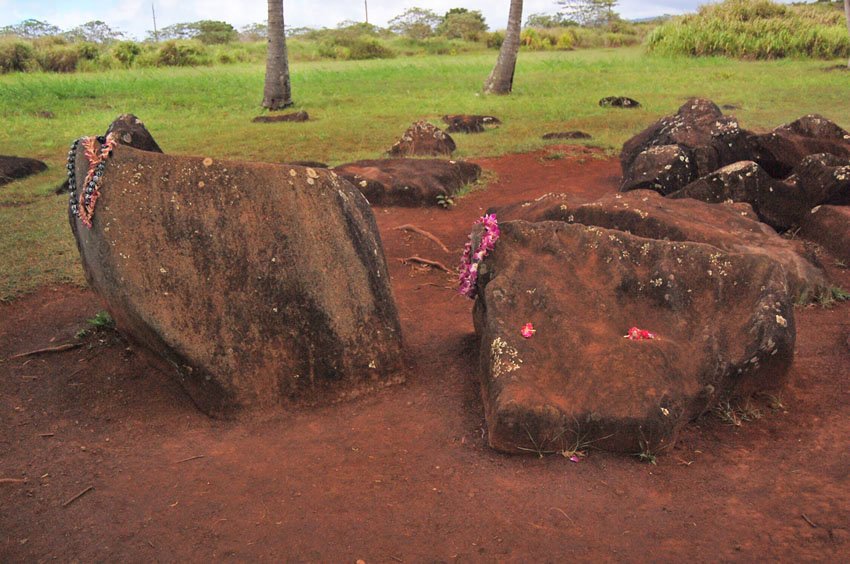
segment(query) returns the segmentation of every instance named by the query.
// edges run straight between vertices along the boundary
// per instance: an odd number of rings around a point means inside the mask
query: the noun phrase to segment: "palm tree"
[[[507,94],[511,92],[519,47],[522,16],[523,0],[511,0],[506,34],[500,50],[496,65],[484,85],[484,92],[495,94]]]
[[[844,0],[844,6],[845,16],[847,23],[848,31],[850,34],[850,0]],[[848,68],[850,68],[850,60],[848,60]]]
[[[286,43],[283,11],[283,0],[268,0],[268,49],[263,101],[262,106],[271,110],[279,110],[293,105]]]

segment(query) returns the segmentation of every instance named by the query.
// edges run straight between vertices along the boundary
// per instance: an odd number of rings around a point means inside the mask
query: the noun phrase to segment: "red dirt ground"
[[[283,414],[269,421],[216,422],[200,414],[177,385],[147,364],[145,352],[129,348],[110,332],[88,339],[86,346],[66,352],[10,359],[10,355],[70,341],[100,307],[91,292],[66,287],[49,289],[0,307],[0,545],[0,561],[203,561],[229,558],[246,561],[414,562],[483,561],[743,561],[766,560],[849,561],[850,541],[850,304],[798,310],[798,346],[792,382],[775,410],[760,402],[763,418],[738,426],[726,425],[715,415],[707,415],[687,428],[677,448],[658,456],[658,466],[596,451],[578,465],[559,455],[510,457],[489,450],[483,438],[483,412],[478,393],[470,301],[456,295],[453,280],[443,273],[401,263],[396,259],[417,255],[455,266],[472,221],[487,208],[553,191],[566,191],[588,200],[617,188],[619,165],[588,149],[560,147],[566,158],[543,159],[545,152],[478,161],[499,176],[487,189],[472,193],[452,209],[376,209],[413,366],[406,384],[358,401]],[[439,236],[454,251],[447,255],[426,238],[392,229],[410,222]],[[850,272],[822,257],[836,285],[850,287]]]

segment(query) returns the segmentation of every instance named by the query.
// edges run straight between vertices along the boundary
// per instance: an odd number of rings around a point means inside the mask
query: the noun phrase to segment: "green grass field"
[[[66,196],[55,196],[52,190],[63,181],[65,156],[70,142],[81,135],[101,134],[117,115],[129,112],[141,117],[165,152],[221,158],[278,162],[309,159],[337,164],[355,159],[379,157],[412,122],[423,118],[436,122],[445,113],[484,113],[499,116],[505,125],[481,135],[456,135],[460,158],[536,150],[546,144],[539,136],[550,131],[581,129],[594,135],[594,144],[616,152],[624,141],[659,117],[672,112],[688,97],[700,96],[743,107],[733,112],[748,129],[766,129],[811,112],[821,113],[850,129],[850,107],[846,102],[850,73],[824,72],[824,68],[847,61],[826,62],[790,60],[747,62],[715,58],[670,58],[645,55],[641,49],[521,53],[511,97],[480,96],[481,85],[494,63],[495,53],[350,62],[297,63],[292,66],[295,107],[309,112],[314,121],[300,124],[253,124],[249,120],[260,113],[264,67],[258,64],[192,68],[145,69],[75,74],[16,74],[0,76],[0,154],[35,157],[47,161],[50,171],[0,188],[0,299],[7,300],[46,284],[83,282],[78,257],[66,219]],[[601,96],[626,95],[643,102],[640,110],[605,110],[596,105]],[[37,117],[42,110],[55,113],[53,120]]]

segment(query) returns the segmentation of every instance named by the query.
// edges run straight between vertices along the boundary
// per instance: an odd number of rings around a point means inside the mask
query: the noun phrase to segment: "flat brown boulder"
[[[284,407],[291,402],[329,401],[348,397],[398,380],[402,354],[400,328],[379,233],[367,201],[354,187],[329,171],[288,165],[216,161],[210,158],[171,156],[118,145],[105,166],[91,230],[72,214],[71,222],[88,282],[106,304],[120,331],[134,341],[156,352],[202,410],[214,416],[229,416],[243,410],[264,410]],[[78,192],[89,163],[81,149],[76,158]]]
[[[465,186],[478,180],[482,171],[479,165],[463,161],[454,161],[439,159],[383,159],[359,161],[338,166],[333,170],[358,188],[371,204],[385,206],[438,206],[441,198],[449,198],[457,193]]]
[[[752,152],[750,159],[756,161],[774,178],[786,178],[808,155],[826,153],[846,159],[850,158],[850,133],[824,117],[816,114],[810,114],[791,123],[780,126],[767,134],[755,135],[751,138]]]
[[[257,123],[268,123],[291,122],[304,122],[309,121],[309,114],[305,111],[300,111],[284,114],[280,114],[260,116],[253,118],[252,122]]]
[[[413,124],[393,146],[388,152],[389,155],[397,157],[420,156],[450,156],[456,148],[454,140],[447,134],[434,125],[424,121],[420,121]]]
[[[107,130],[107,134],[113,134],[118,143],[146,151],[150,151],[159,153],[163,152],[153,137],[144,124],[139,118],[132,114],[123,114],[111,123]]]
[[[567,131],[565,132],[553,132],[542,135],[542,139],[547,140],[588,140],[593,138],[590,134],[580,131]]]
[[[503,220],[523,219],[530,222],[560,221],[623,231],[636,236],[650,239],[708,244],[726,253],[745,253],[768,257],[782,266],[786,272],[790,294],[795,301],[806,296],[816,296],[828,288],[829,284],[822,270],[801,256],[790,242],[760,221],[750,205],[727,203],[712,205],[694,200],[665,198],[653,191],[638,190],[622,194],[607,195],[594,202],[580,205],[572,202],[566,194],[548,194],[534,201],[517,204],[498,210],[498,217]]]
[[[497,118],[493,116],[479,115],[443,115],[442,120],[448,125],[447,132],[452,133],[480,133],[486,131],[486,129],[498,127],[502,122]]]
[[[653,171],[631,172],[632,168],[642,153],[655,146],[677,145],[686,154],[692,171],[690,176],[673,178],[674,182],[663,187],[663,193],[670,193],[680,189],[689,183],[715,171],[720,167],[750,158],[749,132],[743,131],[734,117],[724,116],[722,112],[713,102],[703,99],[691,99],[678,109],[678,113],[661,119],[625,143],[620,158],[624,178],[663,176],[665,167],[672,163],[659,162],[659,170]]]
[[[688,184],[694,176],[694,166],[690,157],[690,151],[678,145],[660,145],[649,147],[637,155],[630,168],[626,172],[619,191],[624,192],[637,189],[652,189],[663,195],[667,195],[677,187]]]
[[[806,216],[802,222],[799,234],[802,238],[818,243],[846,265],[850,265],[850,206],[839,206],[823,205],[812,209]]]
[[[47,170],[47,165],[42,161],[30,158],[11,156],[4,156],[0,155],[0,187],[16,180],[24,178]]]
[[[589,446],[611,451],[651,456],[671,448],[682,426],[727,398],[782,388],[793,358],[795,336],[794,313],[782,266],[764,256],[723,252],[710,245],[644,239],[619,231],[562,222],[502,222],[500,239],[481,265],[473,320],[480,343],[480,374],[490,446],[505,452],[528,453],[560,452]],[[653,339],[633,340],[623,337],[635,327],[655,334]],[[536,332],[527,339],[520,331],[531,322]]]

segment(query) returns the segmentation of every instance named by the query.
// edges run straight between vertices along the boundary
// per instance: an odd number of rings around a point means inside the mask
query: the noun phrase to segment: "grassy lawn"
[[[425,118],[436,122],[444,113],[488,113],[505,121],[500,129],[473,136],[456,135],[460,158],[533,150],[546,145],[539,137],[549,131],[581,129],[594,135],[594,144],[616,151],[624,141],[661,115],[673,112],[687,97],[700,96],[743,107],[733,112],[748,129],[766,129],[808,113],[819,112],[850,129],[850,106],[846,103],[850,74],[822,70],[836,62],[798,61],[741,62],[718,58],[689,59],[647,56],[639,49],[521,53],[512,96],[491,98],[478,93],[495,59],[495,53],[353,62],[294,63],[293,90],[298,109],[308,110],[314,121],[301,124],[252,124],[249,119],[260,114],[264,66],[255,64],[197,68],[151,69],[84,74],[20,74],[0,76],[0,154],[36,157],[49,163],[49,172],[0,188],[0,299],[7,300],[45,284],[83,281],[78,257],[66,219],[66,197],[51,194],[64,177],[64,158],[71,140],[83,135],[101,134],[118,114],[129,112],[140,116],[165,152],[257,161],[321,160],[332,164],[380,156],[413,120]],[[600,97],[625,94],[644,103],[641,110],[604,110],[596,105]],[[40,111],[54,112],[53,120],[37,117]]]

